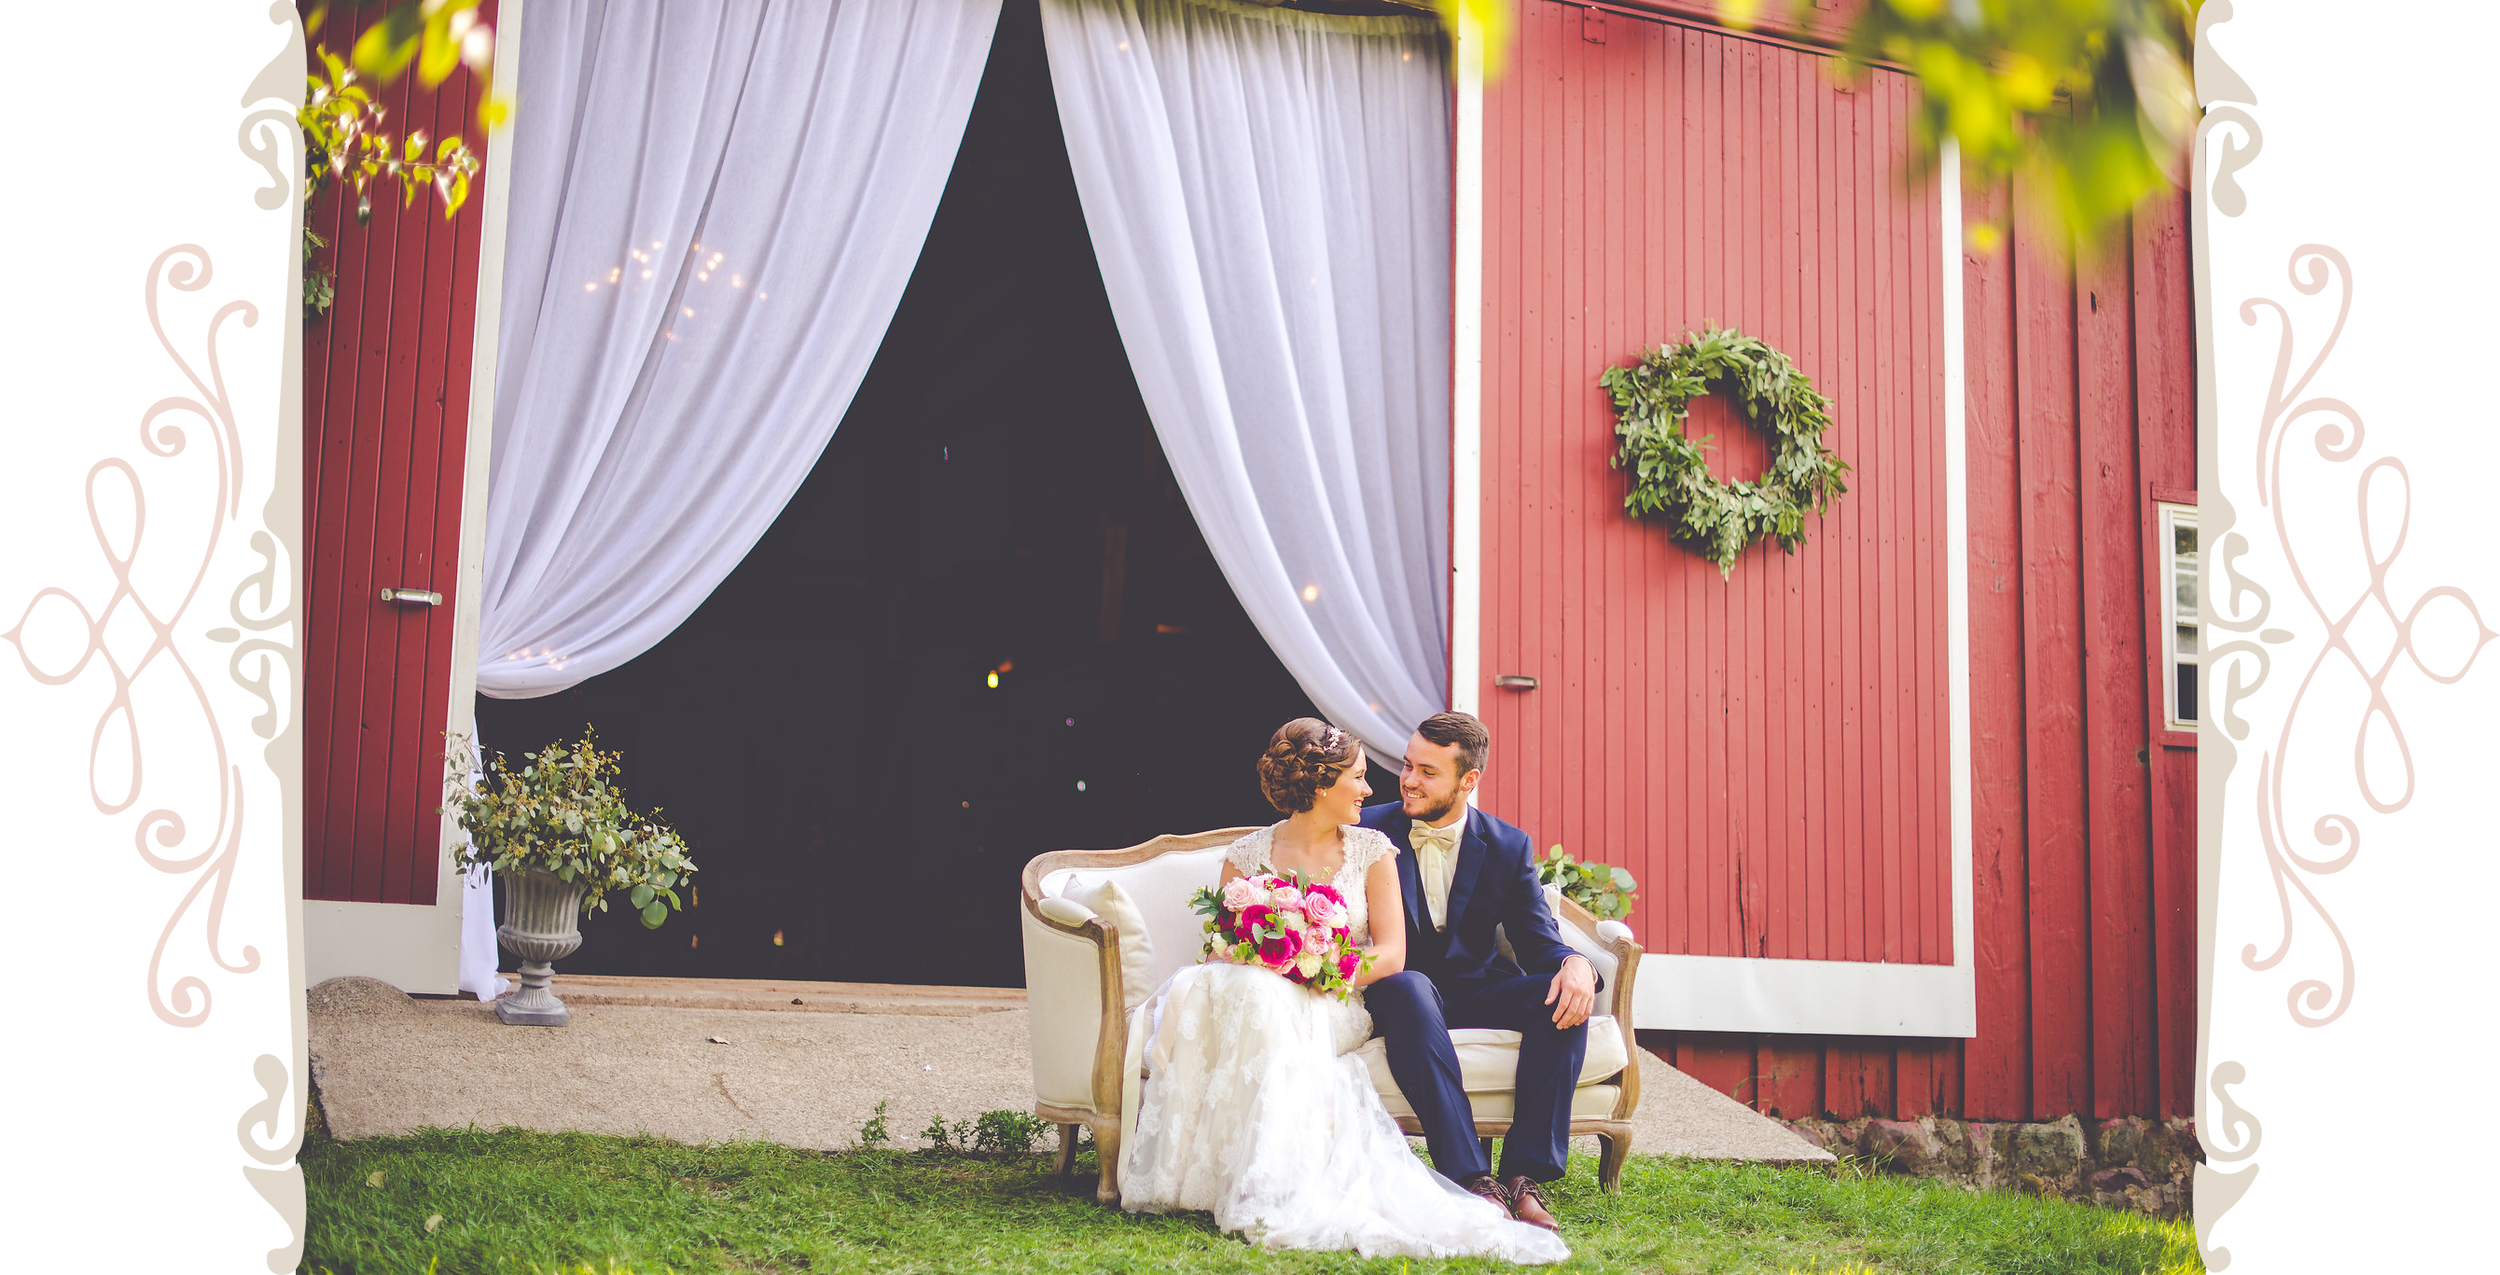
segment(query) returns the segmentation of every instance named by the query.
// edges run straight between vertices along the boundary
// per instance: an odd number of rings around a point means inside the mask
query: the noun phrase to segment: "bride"
[[[1512,1218],[1502,1204],[1461,1189],[1419,1160],[1377,1096],[1364,1064],[1351,1055],[1372,1033],[1359,989],[1350,1003],[1312,992],[1264,968],[1216,962],[1182,968],[1145,1002],[1147,1079],[1121,1174],[1123,1207],[1133,1211],[1209,1210],[1220,1227],[1268,1248],[1356,1250],[1366,1256],[1491,1257],[1518,1263],[1549,1263],[1569,1256],[1559,1236]],[[1357,988],[1403,969],[1406,931],[1393,843],[1379,831],[1356,826],[1368,787],[1361,745],[1341,729],[1304,717],[1279,728],[1259,763],[1261,789],[1285,819],[1229,846],[1218,889],[1239,876],[1288,872],[1333,885],[1348,904],[1353,941],[1372,955]],[[1369,918],[1390,918],[1375,936]]]

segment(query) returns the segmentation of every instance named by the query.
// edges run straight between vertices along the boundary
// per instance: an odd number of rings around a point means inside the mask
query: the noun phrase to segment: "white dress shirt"
[[[1409,840],[1416,857],[1418,873],[1432,925],[1436,931],[1446,930],[1447,903],[1456,867],[1458,845],[1465,827],[1465,814],[1463,810],[1445,826],[1437,827],[1418,821],[1410,825]]]

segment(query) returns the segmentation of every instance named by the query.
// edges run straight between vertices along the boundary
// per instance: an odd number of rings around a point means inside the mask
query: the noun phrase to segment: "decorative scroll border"
[[[294,249],[309,210],[304,206],[304,141],[297,115],[307,89],[307,35],[292,0],[271,0],[266,20],[285,34],[275,54],[246,86],[237,105],[245,112],[235,134],[238,150],[267,174],[268,184],[253,193],[257,208],[287,215],[289,243],[275,454],[279,475],[249,545],[263,558],[262,569],[239,582],[228,603],[237,631],[216,630],[209,637],[237,642],[227,664],[230,678],[261,701],[264,711],[251,722],[286,799],[279,816],[287,942],[289,1051],[286,1059],[263,1053],[253,1063],[253,1075],[266,1097],[246,1109],[236,1128],[246,1182],[285,1222],[289,1239],[264,1255],[271,1275],[294,1271],[304,1248],[306,1203],[304,1172],[295,1158],[301,1148],[311,1094],[296,1082],[308,1076],[306,1007],[302,980],[300,796],[302,786],[300,642],[301,472],[289,481],[287,468],[302,456],[302,256]],[[282,672],[292,721],[281,722],[275,678]],[[270,532],[275,526],[294,529],[282,542]]]
[[[2299,1027],[2326,1028],[2353,1004],[2357,977],[2356,954],[2314,881],[2349,868],[2362,852],[2361,828],[2352,816],[2329,808],[2306,827],[2311,845],[2295,846],[2295,821],[2287,814],[2285,772],[2300,714],[2330,661],[2339,656],[2366,685],[2367,700],[2352,739],[2353,793],[2381,815],[2402,811],[2416,796],[2416,770],[2387,682],[2402,656],[2436,684],[2461,682],[2495,634],[2465,591],[2445,584],[2423,590],[2401,611],[2386,582],[2410,529],[2410,476],[2402,457],[2383,456],[2360,467],[2352,495],[2367,578],[2342,595],[2305,565],[2291,529],[2333,525],[2316,512],[2294,518],[2282,470],[2294,427],[2315,417],[2310,443],[2319,460],[2339,466],[2357,459],[2367,431],[2360,412],[2345,400],[2306,392],[2331,357],[2353,311],[2355,279],[2348,259],[2330,244],[2308,243],[2293,249],[2286,269],[2295,292],[2312,298],[2336,287],[2333,323],[2304,364],[2297,356],[2298,330],[2291,308],[2271,297],[2247,297],[2236,307],[2240,323],[2254,328],[2271,312],[2278,347],[2250,455],[2258,503],[2270,513],[2274,547],[2325,639],[2290,698],[2271,748],[2261,750],[2252,801],[2254,819],[2278,907],[2279,933],[2270,952],[2248,943],[2238,957],[2249,971],[2271,971],[2288,960],[2299,925],[2294,895],[2336,947],[2335,969],[2294,979],[2285,991],[2286,1012]],[[2237,568],[2249,544],[2218,484],[2202,493],[2200,553],[2210,565],[2204,621],[2218,635],[2234,635],[2201,651],[2207,688],[2228,672],[2200,726],[2200,1000],[2198,1125],[2209,1162],[2196,1170],[2196,1233],[2209,1270],[2225,1270],[2231,1254],[2210,1244],[2211,1227],[2254,1186],[2262,1127],[2228,1092],[2248,1076],[2240,1061],[2210,1062],[2211,980],[2226,786],[2251,727],[2237,709],[2271,677],[2270,645],[2291,641],[2290,630],[2266,626],[2274,600]],[[2210,0],[2199,13],[2195,72],[2206,115],[2198,131],[2195,216],[2200,372],[2200,467],[2222,473],[2216,430],[2207,200],[2223,216],[2241,216],[2249,199],[2234,177],[2263,149],[2253,90],[2212,49],[2210,29],[2232,17],[2229,0]],[[2433,670],[2414,646],[2416,625],[2433,602],[2455,602],[2476,628],[2473,647],[2454,671]],[[2372,723],[2382,726],[2403,775],[2401,791],[2385,796],[2371,782]],[[2371,519],[2372,489],[2392,477],[2403,505],[2391,545],[2378,544]],[[2374,607],[2396,636],[2384,654],[2356,649],[2351,631]]]
[[[170,481],[206,486],[205,520],[166,540],[147,541],[150,489],[130,455],[109,455],[91,465],[83,481],[88,529],[112,583],[99,602],[60,586],[39,587],[1,637],[35,683],[66,686],[101,664],[112,691],[88,739],[88,801],[106,819],[130,813],[133,849],[149,868],[190,882],[164,922],[145,972],[145,1000],[159,1023],[179,1029],[203,1026],[216,1005],[207,964],[230,976],[260,973],[263,953],[248,943],[229,953],[225,914],[246,846],[246,777],[205,681],[177,639],[209,584],[223,537],[240,528],[248,457],[219,347],[229,319],[257,327],[261,309],[249,298],[227,300],[182,342],[169,333],[166,290],[200,294],[216,279],[211,253],[199,243],[176,243],[148,265],[139,298],[156,342],[188,387],[149,404],[137,422],[138,446],[152,459],[193,456],[194,432],[204,435],[214,455],[184,463]],[[293,1079],[304,1072],[305,1023],[299,975],[294,799],[301,786],[293,717],[301,697],[297,665],[299,573],[293,560],[299,493],[291,456],[300,453],[300,260],[288,236],[274,436],[263,453],[277,477],[248,545],[261,561],[225,598],[225,621],[202,636],[233,647],[224,671],[262,706],[250,722],[282,791],[276,810],[252,812],[255,852],[275,843],[283,860],[279,900],[287,944],[291,1066],[276,1054],[259,1054],[251,1070],[264,1094],[236,1124],[246,1181],[288,1227],[289,1241],[266,1254],[272,1273],[294,1270],[303,1245],[302,1103]],[[303,145],[295,115],[306,86],[304,34],[291,2],[272,0],[266,20],[284,34],[279,49],[242,92],[236,145],[269,179],[252,201],[300,233]],[[194,710],[210,746],[200,763],[216,787],[215,811],[147,805],[151,747],[166,748],[169,723],[191,740]],[[71,658],[28,650],[29,625],[84,627],[84,647]],[[153,694],[144,713],[132,688],[151,669],[188,687],[165,715]],[[107,642],[106,632],[137,626],[146,634],[136,654]],[[127,763],[127,779],[104,791],[106,757]],[[171,573],[155,569],[169,553],[182,559]],[[195,930],[196,946],[175,939]]]
[[[2193,1227],[2201,1257],[2211,1272],[2227,1270],[2232,1254],[2210,1242],[2215,1224],[2253,1185],[2260,1167],[2253,1162],[2263,1137],[2258,1121],[2231,1101],[2227,1087],[2245,1081],[2246,1067],[2237,1061],[2211,1062],[2212,982],[2222,839],[2228,783],[2238,761],[2234,734],[2216,724],[2213,669],[2222,648],[2200,649],[2198,917],[2199,921],[2197,1075],[2205,1079],[2195,1096],[2195,1126],[2206,1160],[2193,1171]],[[2247,195],[2234,178],[2262,152],[2263,135],[2249,109],[2257,104],[2256,92],[2221,58],[2211,42],[2212,29],[2233,17],[2232,0],[2207,0],[2198,11],[2192,69],[2204,116],[2195,132],[2191,224],[2198,377],[2198,472],[2219,475],[2210,228],[2213,213],[2235,218],[2247,211]],[[2235,562],[2249,547],[2220,483],[2200,485],[2198,522],[2204,593],[2200,600],[2200,648],[2208,631],[2251,632],[2261,627],[2272,603],[2264,588],[2239,573]],[[2226,715],[2267,681],[2271,663],[2263,646],[2238,642],[2244,658],[2235,660],[2220,705]],[[2247,1167],[2226,1173],[2217,1165],[2242,1163]],[[2242,669],[2252,666],[2255,680],[2241,682]],[[2242,612],[2242,599],[2254,596],[2254,610]]]
[[[2326,640],[2288,705],[2274,748],[2262,756],[2255,797],[2258,828],[2280,908],[2281,936],[2273,952],[2260,957],[2256,944],[2245,946],[2240,959],[2250,970],[2268,971],[2287,958],[2296,932],[2291,895],[2296,891],[2336,943],[2341,969],[2334,983],[2313,976],[2293,983],[2286,995],[2288,1012],[2301,1027],[2323,1027],[2339,1019],[2352,1003],[2355,963],[2350,943],[2305,877],[2339,873],[2359,856],[2363,837],[2355,820],[2339,812],[2319,814],[2309,834],[2332,857],[2313,857],[2291,846],[2292,823],[2285,815],[2284,771],[2300,711],[2331,655],[2341,655],[2367,684],[2370,698],[2353,740],[2354,790],[2378,814],[2396,813],[2410,804],[2417,790],[2410,746],[2384,684],[2402,655],[2430,680],[2445,685],[2463,680],[2484,647],[2500,635],[2484,624],[2471,597],[2452,585],[2424,590],[2401,615],[2387,592],[2386,574],[2403,549],[2410,520],[2410,479],[2402,458],[2386,455],[2363,467],[2354,496],[2369,580],[2347,603],[2327,603],[2305,569],[2290,532],[2290,496],[2281,483],[2285,446],[2297,422],[2312,415],[2324,418],[2313,437],[2316,453],[2331,464],[2354,460],[2367,433],[2360,415],[2349,403],[2330,397],[2300,397],[2331,355],[2353,307],[2350,263],[2327,244],[2307,244],[2295,249],[2289,266],[2294,289],[2315,296],[2333,282],[2342,283],[2334,326],[2296,381],[2285,387],[2295,359],[2295,326],[2286,306],[2269,298],[2250,298],[2239,306],[2240,321],[2254,327],[2267,309],[2279,320],[2278,352],[2255,447],[2259,501],[2272,510],[2276,543],[2294,583],[2324,629]],[[2430,603],[2442,599],[2455,600],[2474,621],[2478,638],[2460,668],[2444,674],[2427,666],[2413,644],[2415,626]],[[2382,554],[2373,537],[2369,507],[2373,481],[2382,471],[2398,478],[2406,505],[2393,542]],[[2370,783],[2367,761],[2372,720],[2383,723],[2402,763],[2403,790],[2384,800]],[[2350,642],[2350,629],[2373,603],[2394,627],[2397,641],[2374,668]],[[2264,654],[2243,640],[2213,649],[2217,658],[2255,652],[2262,668]],[[2227,701],[2222,724],[2238,738],[2248,729],[2232,712],[2237,697]],[[2258,635],[2266,642],[2288,640],[2290,633],[2269,628]],[[2263,622],[2264,605],[2248,625]]]
[[[166,333],[159,303],[163,286],[198,293],[214,278],[209,254],[197,244],[179,244],[160,252],[148,270],[142,298],[152,331],[195,393],[168,395],[147,408],[139,423],[140,445],[153,457],[184,455],[191,443],[183,428],[159,420],[175,412],[197,417],[215,448],[214,496],[194,568],[179,598],[150,600],[133,580],[134,567],[146,551],[147,491],[136,467],[120,456],[99,460],[88,472],[84,485],[90,532],[114,579],[114,589],[94,611],[67,588],[40,588],[1,640],[14,647],[27,674],[44,685],[68,685],[99,658],[112,675],[113,693],[90,736],[88,797],[98,812],[112,817],[136,806],[146,790],[146,729],[130,692],[134,681],[162,658],[183,679],[211,743],[218,805],[202,849],[184,858],[167,857],[189,837],[194,822],[170,807],[149,808],[136,819],[132,840],[140,859],[161,873],[194,879],[167,919],[149,960],[146,989],[151,1010],[167,1025],[193,1028],[208,1021],[213,999],[206,979],[184,972],[166,989],[163,970],[176,931],[205,891],[209,894],[202,936],[209,960],[227,973],[248,974],[260,969],[260,953],[248,944],[230,961],[221,940],[226,902],[241,849],[245,813],[241,770],[231,760],[223,726],[201,680],[173,639],[205,582],[224,529],[239,513],[242,466],[241,442],[218,351],[218,336],[228,318],[253,327],[260,314],[249,300],[228,301],[205,324],[205,375],[185,358]],[[86,627],[86,647],[64,671],[43,669],[24,645],[25,630],[47,600],[72,608]],[[251,540],[267,565],[235,589],[228,615],[245,630],[264,631],[290,623],[290,607],[268,613],[277,561],[274,540],[263,529]],[[278,708],[267,687],[270,659],[292,659],[289,646],[257,639],[236,650],[234,678],[259,694],[269,710],[252,723],[264,739],[275,735]],[[126,606],[152,630],[148,646],[127,669],[105,642],[106,629]],[[118,553],[98,492],[108,474],[128,488],[131,510],[126,553]],[[110,738],[129,762],[127,790],[109,795],[99,789],[99,767]],[[257,680],[242,675],[242,662],[251,654],[261,654]],[[217,628],[207,636],[230,643],[242,637],[236,629]],[[257,585],[260,614],[244,602]]]

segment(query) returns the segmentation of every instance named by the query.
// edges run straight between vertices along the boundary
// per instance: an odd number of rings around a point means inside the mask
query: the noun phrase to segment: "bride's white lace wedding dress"
[[[1120,1175],[1123,1207],[1133,1211],[1211,1211],[1219,1227],[1270,1248],[1335,1250],[1425,1258],[1484,1256],[1525,1264],[1561,1261],[1569,1251],[1557,1235],[1511,1219],[1495,1206],[1458,1188],[1419,1160],[1377,1096],[1363,1063],[1349,1054],[1369,1037],[1372,1021],[1361,1004],[1315,994],[1265,969],[1211,962],[1181,969],[1143,1005],[1146,1080]],[[1354,942],[1370,943],[1366,873],[1376,861],[1397,851],[1387,837],[1373,829],[1347,826],[1345,863],[1331,881],[1348,903]],[[1227,859],[1244,875],[1269,871],[1274,828],[1246,835],[1228,849]]]

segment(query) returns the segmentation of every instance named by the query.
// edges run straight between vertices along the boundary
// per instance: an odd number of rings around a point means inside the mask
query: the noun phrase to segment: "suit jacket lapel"
[[[1396,860],[1400,881],[1402,903],[1410,936],[1430,931],[1421,897],[1421,883],[1419,869],[1409,841],[1411,819],[1401,810],[1392,813],[1384,822],[1383,832],[1390,837],[1397,850]]]
[[[1470,897],[1473,888],[1484,866],[1489,849],[1479,834],[1479,812],[1470,808],[1463,821],[1464,830],[1459,842],[1456,865],[1445,911],[1448,924],[1454,931]]]

